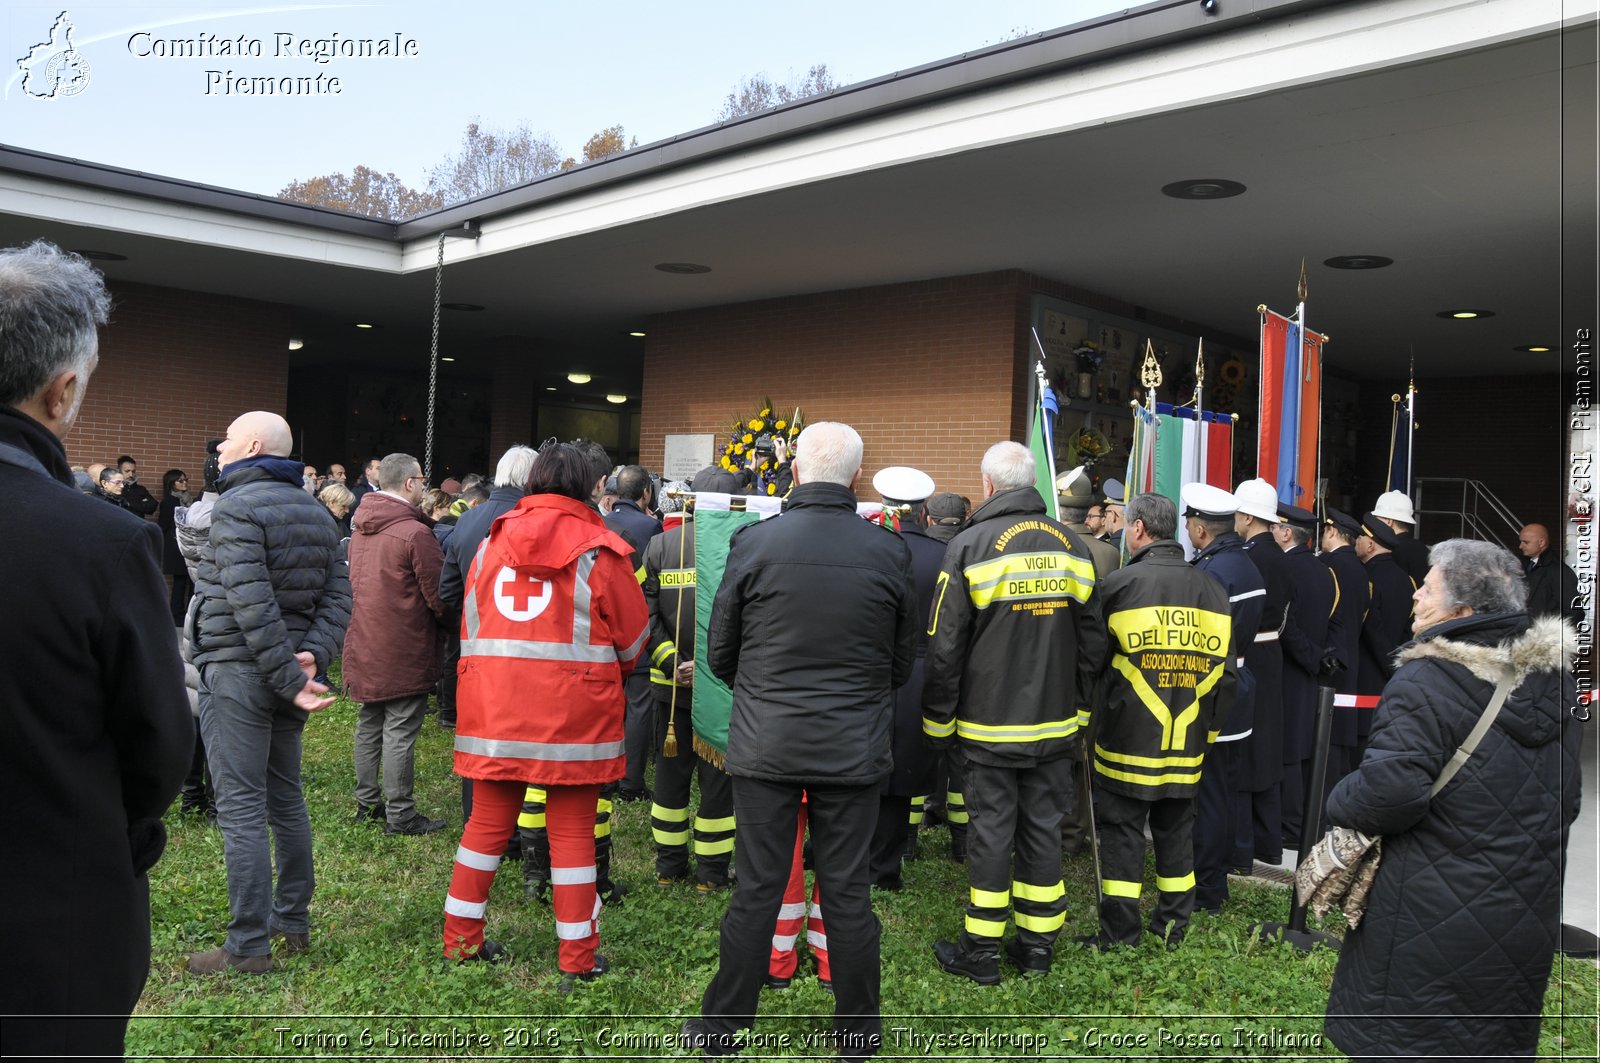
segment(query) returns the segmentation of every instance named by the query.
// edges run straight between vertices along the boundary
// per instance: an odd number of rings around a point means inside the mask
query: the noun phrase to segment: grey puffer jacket
[[[255,457],[230,464],[221,481],[222,493],[212,511],[209,558],[202,552],[197,572],[193,638],[196,665],[232,661],[251,662],[269,687],[288,700],[303,688],[306,679],[293,656],[298,651],[311,651],[320,672],[339,654],[352,607],[349,580],[339,556],[340,534],[328,510],[302,488],[303,465],[285,458]]]
[[[1530,621],[1519,613],[1471,616],[1434,626],[1403,648],[1376,712],[1369,746],[1358,769],[1333,788],[1327,805],[1332,823],[1383,836],[1383,856],[1363,921],[1344,938],[1330,993],[1325,1031],[1351,1057],[1533,1058],[1560,919],[1563,859],[1569,828],[1579,809],[1581,729],[1573,680],[1563,663],[1563,648],[1574,635],[1556,617]],[[1428,792],[1446,762],[1467,736],[1504,676],[1515,684],[1495,723],[1457,775],[1431,799]]]
[[[174,514],[175,541],[192,584],[197,584],[199,565],[202,557],[211,557],[209,538],[212,510],[219,496],[216,492],[207,491],[191,506],[179,507]],[[184,622],[179,631],[180,654],[183,660],[186,691],[192,714],[198,717],[199,691],[199,674],[194,662],[192,634],[199,598],[193,595]]]

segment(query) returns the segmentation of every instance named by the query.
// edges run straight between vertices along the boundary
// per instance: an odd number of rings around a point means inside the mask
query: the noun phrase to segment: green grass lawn
[[[305,729],[304,781],[314,829],[317,881],[310,952],[279,959],[272,975],[195,978],[183,973],[185,955],[221,944],[228,916],[221,836],[204,822],[169,814],[170,845],[152,875],[153,971],[128,1035],[128,1054],[163,1058],[278,1057],[453,1059],[609,1057],[643,1059],[685,1055],[665,1040],[693,1013],[716,964],[718,927],[727,896],[700,897],[690,888],[656,889],[647,803],[617,805],[614,876],[633,887],[622,908],[606,908],[600,933],[613,973],[559,996],[553,920],[548,908],[522,901],[520,868],[503,867],[491,897],[488,932],[516,955],[507,966],[447,965],[441,958],[442,908],[461,824],[458,781],[451,771],[450,735],[428,718],[417,749],[418,809],[451,822],[451,829],[423,837],[386,837],[380,828],[353,825],[351,743],[356,709],[343,698]],[[966,893],[965,869],[943,858],[949,841],[943,828],[923,832],[923,860],[907,865],[905,892],[873,896],[881,920],[885,1041],[880,1058],[1074,1058],[1211,1059],[1340,1056],[1330,1044],[1315,1044],[1336,956],[1257,943],[1250,926],[1287,915],[1287,891],[1270,887],[1234,887],[1234,900],[1222,917],[1196,916],[1182,949],[1170,955],[1156,942],[1103,955],[1062,948],[1049,977],[983,987],[946,975],[933,964],[929,943],[959,933]],[[829,1057],[806,1040],[828,1030],[833,1000],[807,976],[783,992],[764,991],[756,1043],[741,1058],[808,1059]],[[1593,1059],[1596,1053],[1597,969],[1592,963],[1558,958],[1547,1001],[1541,1057]],[[1086,854],[1067,864],[1069,912],[1063,939],[1095,929],[1092,861]]]

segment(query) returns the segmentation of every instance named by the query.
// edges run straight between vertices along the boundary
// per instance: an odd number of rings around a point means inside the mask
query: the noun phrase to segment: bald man
[[[1532,618],[1546,615],[1561,616],[1576,624],[1583,619],[1583,609],[1577,605],[1576,573],[1550,549],[1550,537],[1547,529],[1543,524],[1531,523],[1520,530],[1518,547],[1520,553],[1526,558],[1525,571],[1528,587],[1527,611]]]
[[[303,489],[304,464],[289,458],[293,438],[288,423],[276,413],[255,411],[236,418],[218,449],[221,494],[212,511],[211,556],[202,556],[197,572],[194,645],[201,676],[200,725],[217,794],[218,822],[223,834],[231,919],[223,946],[189,956],[188,971],[202,976],[232,970],[259,975],[273,969],[271,937],[282,936],[286,954],[309,948],[309,905],[313,882],[311,835],[300,779],[301,733],[307,714],[331,703],[326,686],[313,680],[338,654],[350,616],[351,596],[345,565],[339,554],[340,533],[327,509]]]

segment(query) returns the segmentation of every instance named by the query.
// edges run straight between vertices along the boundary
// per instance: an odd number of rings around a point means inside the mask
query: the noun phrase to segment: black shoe
[[[386,823],[386,807],[382,802],[375,805],[366,805],[358,804],[357,810],[352,819],[353,823],[360,824],[365,822]]]
[[[472,963],[476,962],[492,965],[509,962],[512,958],[510,952],[500,943],[490,940],[484,940],[476,951],[459,956],[456,961],[459,964]]]
[[[730,1035],[720,1035],[711,1033],[707,1028],[703,1019],[699,1017],[692,1017],[685,1020],[680,1031],[679,1040],[683,1047],[693,1052],[697,1052],[705,1056],[721,1056],[731,1054],[737,1050]]]
[[[765,988],[776,990],[781,990],[789,988],[792,983],[792,978],[776,976],[769,974],[765,976],[764,983]]]
[[[446,718],[441,714],[438,721],[439,727],[449,730],[454,730],[456,727],[456,720],[454,717]]]
[[[443,829],[448,826],[447,821],[431,819],[420,814],[415,814],[410,819],[398,824],[386,824],[385,833],[391,835],[423,835]]]
[[[557,990],[560,995],[569,995],[580,981],[586,983],[594,981],[609,971],[609,965],[607,960],[603,955],[595,954],[593,967],[589,971],[580,973],[562,972],[561,981]]]
[[[907,836],[902,855],[904,861],[914,862],[920,860],[919,831],[913,830]]]
[[[1073,944],[1083,949],[1095,951],[1104,952],[1109,946],[1101,940],[1100,934],[1092,934],[1077,936],[1072,939]]]
[[[626,803],[630,803],[653,800],[652,791],[648,788],[636,791],[619,789],[615,800]]]
[[[904,888],[903,879],[897,875],[890,877],[885,877],[872,883],[873,888],[879,889],[889,892],[901,892]]]
[[[830,995],[834,995],[834,987],[831,980],[819,978],[819,985],[822,990]]]
[[[1001,980],[997,958],[993,956],[974,955],[963,951],[955,942],[937,941],[932,946],[935,957],[940,967],[948,973],[968,978],[978,984],[983,985],[999,984]]]
[[[1025,946],[1019,938],[1014,937],[1004,942],[1004,950],[1009,961],[1025,976],[1036,976],[1048,974],[1052,967],[1053,953],[1052,948],[1041,946]]]
[[[525,900],[542,904],[548,904],[547,892],[549,887],[549,881],[544,878],[525,878],[524,891]]]
[[[960,864],[966,863],[967,857],[967,846],[965,838],[952,835],[951,840],[949,857],[951,861]]]
[[[597,889],[597,894],[603,906],[618,908],[624,907],[624,899],[630,888],[621,882],[611,881],[600,885]]]

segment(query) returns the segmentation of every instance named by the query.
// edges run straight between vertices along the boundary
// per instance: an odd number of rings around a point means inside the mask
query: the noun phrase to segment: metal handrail
[[[1424,516],[1455,520],[1460,535],[1499,543],[1516,542],[1523,524],[1498,497],[1481,481],[1463,478],[1424,477],[1417,480],[1417,496],[1418,536],[1424,534]],[[1436,496],[1428,491],[1430,487],[1447,496],[1453,496],[1457,504],[1452,509],[1448,502],[1443,506],[1430,506]],[[1426,533],[1429,539],[1438,540],[1436,522],[1427,522]]]

